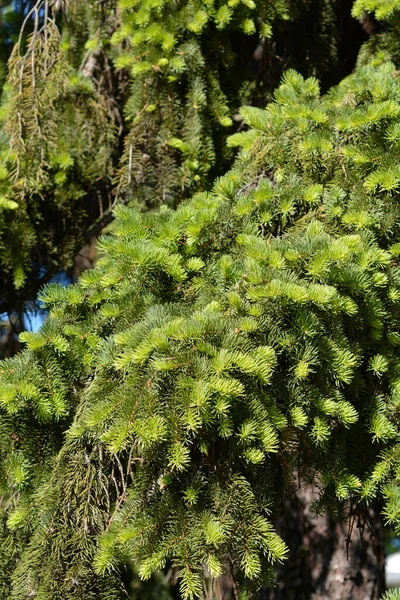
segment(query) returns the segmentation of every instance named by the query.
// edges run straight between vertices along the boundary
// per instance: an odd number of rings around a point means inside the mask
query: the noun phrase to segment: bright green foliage
[[[400,591],[397,589],[393,589],[387,592],[386,592],[382,599],[383,600],[399,600],[400,598]]]
[[[353,5],[352,12],[355,17],[362,17],[364,13],[374,13],[378,20],[384,20],[389,18],[400,9],[400,4],[398,0],[356,0]]]
[[[325,0],[298,1],[271,0],[143,0],[70,1],[27,0],[21,10],[28,15],[13,48],[0,110],[0,277],[3,283],[0,311],[21,312],[27,299],[33,300],[40,286],[60,269],[70,269],[76,252],[110,220],[113,204],[131,202],[145,209],[165,203],[174,207],[197,191],[209,189],[215,177],[230,167],[234,153],[225,144],[227,135],[243,125],[238,110],[243,103],[265,105],[285,68],[298,65],[304,74],[323,75],[330,71],[337,74],[339,23],[342,13]]]
[[[353,16],[362,20],[372,14],[379,22],[376,34],[371,37],[364,45],[361,50],[358,60],[359,64],[364,64],[367,62],[373,61],[377,64],[389,59],[394,60],[397,65],[400,58],[399,30],[400,24],[400,4],[399,0],[356,0],[353,5],[352,12]]]
[[[232,35],[239,31],[243,36],[256,34],[262,38],[272,36],[272,25],[275,19],[289,19],[287,2],[223,0],[177,2],[173,0],[120,0],[121,25],[113,35],[112,42],[117,48],[124,46],[115,60],[117,68],[129,69],[132,81],[131,93],[125,108],[126,120],[131,123],[130,131],[126,139],[119,177],[118,193],[137,197],[139,201],[148,205],[179,201],[195,189],[207,188],[207,174],[215,162],[215,144],[224,134],[224,129],[232,125],[232,110],[237,107],[239,87],[244,83],[242,78],[234,76],[233,68],[242,69],[232,47]],[[219,74],[228,69],[230,81],[222,85],[226,77]],[[229,90],[229,102],[226,94]]]
[[[231,147],[242,147],[233,169],[216,181],[211,193],[199,193],[173,211],[165,205],[156,215],[118,206],[113,236],[102,238],[99,264],[73,287],[49,286],[41,295],[52,314],[39,333],[24,333],[25,352],[0,366],[2,486],[12,491],[3,514],[0,548],[8,548],[8,566],[1,580],[7,598],[62,598],[119,597],[119,567],[133,558],[143,579],[170,563],[178,569],[183,598],[195,598],[201,593],[204,577],[228,573],[249,597],[287,554],[284,543],[273,531],[268,512],[279,502],[284,483],[290,483],[294,464],[321,487],[320,509],[336,506],[351,497],[369,501],[381,493],[385,496],[387,519],[396,525],[400,518],[398,422],[400,378],[400,328],[399,227],[397,171],[400,83],[393,63],[362,67],[322,98],[317,81],[289,70],[266,110],[244,107],[241,114],[250,128],[229,138]],[[20,557],[13,572],[13,557]]]

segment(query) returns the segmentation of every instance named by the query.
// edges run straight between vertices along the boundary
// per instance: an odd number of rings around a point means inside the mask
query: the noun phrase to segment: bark
[[[262,600],[378,600],[385,589],[384,572],[384,537],[383,524],[378,503],[372,507],[362,506],[348,510],[348,517],[342,524],[327,516],[315,516],[311,509],[311,505],[316,496],[311,488],[302,488],[285,498],[283,513],[276,526],[278,532],[286,542],[290,551],[289,558],[279,570],[277,587],[273,591],[262,593]]]
[[[97,256],[96,245],[97,237],[93,236],[87,244],[81,248],[81,250],[74,256],[74,260],[72,274],[72,279],[74,283],[78,281],[79,278],[83,272],[90,269],[94,267]]]

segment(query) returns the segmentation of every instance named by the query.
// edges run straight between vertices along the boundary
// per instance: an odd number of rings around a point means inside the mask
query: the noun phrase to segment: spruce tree
[[[400,177],[396,164],[400,112],[397,70],[390,61],[362,67],[321,98],[317,81],[289,70],[266,110],[244,107],[240,113],[250,129],[231,136],[229,146],[242,148],[233,169],[215,183],[211,193],[199,193],[173,210],[165,206],[157,213],[141,213],[132,208],[117,207],[113,236],[101,239],[98,268],[84,274],[78,284],[66,289],[52,284],[40,296],[52,313],[40,332],[22,334],[28,349],[1,366],[3,485],[12,491],[5,508],[2,543],[9,565],[2,577],[10,598],[122,597],[120,567],[133,558],[143,579],[168,563],[176,567],[184,599],[201,596],[205,575],[217,580],[226,573],[240,594],[251,597],[262,583],[273,580],[273,567],[286,556],[285,544],[274,531],[269,518],[296,466],[303,477],[320,487],[318,510],[345,511],[347,502],[385,498],[385,515],[392,524],[398,523],[397,459],[398,347],[399,341],[398,294],[399,221],[396,206]]]
[[[46,269],[70,262],[83,226],[102,227],[111,213],[90,222],[90,204],[99,174],[116,190],[113,233],[99,242],[100,261],[72,287],[47,286],[40,295],[51,316],[39,332],[20,335],[27,349],[0,365],[0,486],[2,490],[0,537],[0,595],[5,598],[125,598],[124,569],[133,561],[142,580],[168,566],[179,580],[182,598],[216,595],[228,580],[236,597],[254,597],[261,585],[273,583],[276,566],[288,556],[284,540],[274,531],[273,520],[296,470],[302,486],[311,483],[320,490],[315,509],[341,519],[351,509],[366,527],[369,503],[383,500],[386,520],[399,527],[398,468],[399,340],[399,220],[397,206],[400,177],[397,152],[400,141],[400,91],[393,43],[397,4],[392,2],[386,34],[364,46],[356,72],[322,96],[316,79],[288,70],[266,109],[243,105],[240,130],[229,137],[226,152],[220,153],[230,115],[247,93],[224,78],[235,69],[211,60],[210,35],[221,30],[220,45],[257,34],[267,39],[285,16],[294,19],[280,3],[227,3],[122,2],[116,11],[112,3],[71,3],[66,14],[53,13],[41,31],[44,3],[33,6],[34,33],[14,49],[4,96],[8,104],[5,151],[4,194],[4,236],[11,225],[6,210],[16,212],[15,229],[4,247],[4,264],[18,288],[37,266],[30,255],[39,239],[48,254]],[[71,222],[78,207],[84,212],[71,237],[44,235],[45,215],[53,210]],[[131,88],[118,106],[95,75],[104,70],[120,92],[131,76]],[[213,162],[217,171],[237,148],[239,152],[233,168],[209,186]],[[355,17],[379,5],[355,2]],[[263,93],[250,85],[252,102],[259,103]],[[157,212],[141,212],[137,208],[159,205]],[[112,184],[111,178],[121,154],[120,171]],[[65,253],[54,247],[55,238],[65,244]],[[25,127],[18,130],[19,106]],[[82,31],[76,24],[84,18],[88,26]],[[136,207],[126,207],[133,193]],[[33,278],[31,295],[40,278]]]
[[[13,48],[6,74],[0,113],[2,165],[0,175],[0,276],[2,283],[0,313],[16,313],[16,329],[24,329],[22,314],[27,301],[34,301],[39,288],[61,269],[72,270],[75,257],[111,220],[115,203],[135,203],[145,210],[166,203],[174,207],[195,192],[210,189],[213,179],[230,167],[234,155],[225,143],[226,137],[242,126],[238,111],[242,103],[265,106],[284,69],[291,67],[300,68],[304,74],[328,78],[342,73],[339,24],[343,21],[343,9],[334,9],[324,0],[315,0],[309,5],[278,0],[193,2],[120,0],[121,2],[26,0],[8,5],[2,14],[8,21],[4,56]]]

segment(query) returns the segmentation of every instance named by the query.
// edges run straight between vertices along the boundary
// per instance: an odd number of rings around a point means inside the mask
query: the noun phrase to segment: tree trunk
[[[285,541],[289,548],[289,557],[283,566],[279,568],[277,586],[273,591],[262,593],[261,600],[378,600],[385,589],[384,572],[384,539],[383,524],[378,504],[371,507],[358,507],[356,514],[349,509],[347,522],[339,523],[326,516],[315,516],[310,507],[316,495],[311,488],[302,488],[286,497],[283,513],[276,524],[277,531]]]

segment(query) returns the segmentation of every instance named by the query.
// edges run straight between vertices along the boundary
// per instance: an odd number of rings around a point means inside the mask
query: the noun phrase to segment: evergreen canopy
[[[114,204],[134,202],[142,208],[157,207],[164,202],[174,207],[197,191],[209,190],[215,177],[228,170],[233,154],[225,145],[225,138],[237,128],[238,109],[242,103],[265,105],[285,68],[298,66],[304,74],[323,76],[338,72],[340,45],[338,24],[342,19],[340,10],[324,0],[306,2],[235,0],[185,1],[165,0],[103,0],[18,0],[0,9],[7,37],[0,46],[0,59],[12,49],[0,106],[0,277],[3,285],[0,296],[0,312],[23,313],[25,301],[34,299],[41,286],[62,269],[70,270],[75,256],[111,219]]]
[[[41,296],[51,315],[39,332],[22,334],[28,349],[0,366],[1,487],[12,492],[3,511],[0,550],[4,568],[0,580],[8,598],[121,598],[120,566],[130,558],[139,564],[142,579],[169,562],[178,567],[183,598],[199,596],[205,572],[216,578],[227,572],[250,597],[264,580],[271,580],[275,563],[285,558],[286,548],[271,526],[268,513],[279,505],[284,484],[290,484],[294,465],[320,488],[320,509],[340,507],[348,498],[370,501],[379,494],[385,496],[387,520],[398,524],[400,505],[397,475],[399,467],[398,414],[400,404],[399,227],[398,207],[400,127],[400,83],[395,64],[376,57],[322,97],[316,80],[288,71],[266,110],[245,106],[240,112],[249,129],[229,137],[229,146],[241,148],[233,168],[213,185],[211,193],[198,193],[174,210],[164,205],[158,213],[142,213],[132,208],[116,207],[113,235],[101,239],[99,264],[72,287],[48,286]]]

